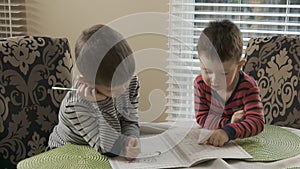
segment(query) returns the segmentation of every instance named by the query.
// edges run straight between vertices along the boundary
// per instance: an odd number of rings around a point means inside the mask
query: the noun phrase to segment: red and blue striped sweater
[[[242,71],[240,71],[239,78],[237,85],[231,95],[229,99],[225,101],[213,90],[207,85],[204,82],[201,75],[197,76],[194,82],[194,100],[196,121],[201,127],[211,129],[224,129],[228,136],[230,140],[238,138],[244,138],[256,135],[263,131],[264,127],[264,118],[263,105],[261,101],[259,88],[254,80]],[[239,109],[243,109],[245,113],[245,119],[238,123],[230,123],[233,113]]]

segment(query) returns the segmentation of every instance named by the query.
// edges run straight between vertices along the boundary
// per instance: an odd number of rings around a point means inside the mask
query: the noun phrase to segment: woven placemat
[[[280,160],[296,156],[296,155],[300,154],[300,137],[290,131],[289,131],[278,126],[270,125],[265,125],[265,128],[263,132],[256,136],[243,139],[237,139],[236,142],[251,155],[254,157],[251,159],[244,159],[250,161],[259,161],[263,162]]]
[[[42,169],[40,168],[47,169],[88,169],[112,169],[106,156],[102,155],[89,146],[79,145],[67,144],[65,145],[48,151],[20,161],[17,166],[18,169]]]

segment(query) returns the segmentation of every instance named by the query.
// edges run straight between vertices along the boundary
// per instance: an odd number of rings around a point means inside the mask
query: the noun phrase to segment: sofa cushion
[[[264,107],[265,116],[267,124],[272,124],[297,128],[300,128],[300,81],[299,83],[300,75],[300,39],[291,37],[279,36],[274,37],[250,39],[245,54],[247,61],[243,69],[247,73],[256,79],[261,90],[261,96]]]
[[[47,145],[49,135],[58,121],[58,112],[60,103],[66,93],[65,91],[52,90],[51,86],[71,87],[71,83],[73,63],[67,38],[56,38],[32,36],[23,36],[0,40],[0,159],[1,167],[6,168],[15,168],[17,162],[25,158],[44,152]]]

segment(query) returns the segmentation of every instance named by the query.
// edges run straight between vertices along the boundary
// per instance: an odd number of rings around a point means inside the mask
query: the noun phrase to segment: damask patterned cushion
[[[73,62],[70,54],[70,50],[67,38],[55,38],[31,36],[24,36],[5,39],[0,39],[0,162],[1,168],[15,168],[17,163],[22,159],[44,152],[47,145],[48,137],[58,120],[58,112],[60,103],[66,93],[63,91],[52,90],[51,86],[71,87]]]
[[[261,95],[267,124],[272,124],[296,128],[300,128],[300,86],[299,82],[300,76],[300,39],[291,37],[278,36],[276,37],[262,38],[250,39],[246,51],[246,55],[247,61],[244,67],[244,71],[256,79],[261,90]]]

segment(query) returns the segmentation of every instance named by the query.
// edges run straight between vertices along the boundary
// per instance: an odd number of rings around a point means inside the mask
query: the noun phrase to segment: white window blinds
[[[25,0],[0,0],[0,36],[1,38],[6,37],[18,36],[26,34],[27,30],[26,23],[26,15]]]
[[[196,49],[198,38],[202,30],[207,26],[208,22],[215,20],[228,19],[232,21],[239,26],[243,34],[244,50],[248,42],[251,37],[261,37],[281,35],[296,36],[300,35],[300,0],[211,0],[170,0],[170,5],[169,48],[168,68],[169,74],[168,86],[167,120],[173,121],[184,120],[194,120],[193,83],[194,79],[200,72],[199,63]]]

